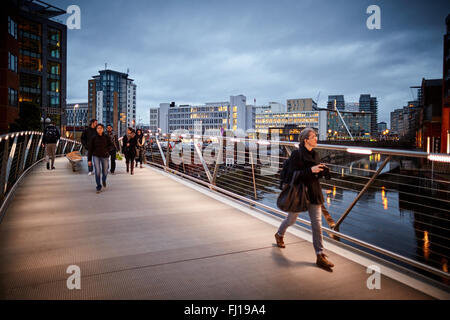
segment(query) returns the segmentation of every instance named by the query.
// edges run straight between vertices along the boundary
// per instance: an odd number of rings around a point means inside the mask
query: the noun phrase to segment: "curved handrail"
[[[0,223],[5,212],[11,192],[14,192],[17,184],[27,172],[44,158],[44,149],[42,146],[43,133],[38,131],[21,131],[0,135]],[[74,140],[61,137],[57,144],[56,154],[59,156],[64,155],[72,151],[81,149],[81,143]]]
[[[279,216],[285,216],[285,213],[273,207],[264,204],[237,193],[243,189],[248,191],[249,195],[254,193],[250,190],[252,183],[256,200],[258,184],[255,180],[254,168],[252,164],[253,180],[249,177],[247,190],[244,181],[236,177],[226,185],[227,188],[218,186],[215,181],[217,168],[217,161],[211,164],[209,169],[201,154],[201,147],[192,149],[194,154],[199,158],[201,163],[197,163],[196,171],[188,172],[184,171],[184,162],[182,168],[179,164],[175,166],[171,158],[170,150],[163,150],[160,141],[178,141],[182,138],[198,142],[205,140],[214,140],[218,141],[231,139],[233,143],[243,142],[264,145],[277,144],[281,147],[293,148],[298,147],[298,143],[286,141],[264,141],[255,139],[230,137],[199,135],[192,135],[154,134],[147,133],[146,136],[156,141],[155,148],[152,152],[152,161],[147,160],[147,162],[166,171],[194,181],[212,190],[235,198]],[[376,170],[369,170],[371,177],[361,177],[368,180],[363,189],[346,212],[341,217],[339,224],[352,209],[362,195],[378,177],[384,167],[391,157],[408,157],[428,160],[432,163],[439,162],[450,163],[450,156],[445,154],[433,154],[418,151],[402,150],[335,145],[319,144],[316,149],[328,150],[365,155],[379,154],[386,156],[384,163]],[[403,255],[345,234],[339,231],[336,227],[324,228],[327,233],[348,241],[356,245],[363,247],[411,266],[446,279],[450,279],[450,274],[447,272]],[[240,156],[250,158],[253,153],[249,150],[243,150],[244,154]],[[304,225],[311,225],[308,220],[298,218],[298,222]],[[215,156],[218,160],[222,155],[216,151]],[[214,176],[208,170],[214,168]],[[432,154],[440,157],[441,158],[432,158]],[[430,181],[433,182],[433,176]]]

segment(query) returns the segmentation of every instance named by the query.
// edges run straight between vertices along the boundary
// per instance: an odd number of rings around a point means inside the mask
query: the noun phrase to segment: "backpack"
[[[58,139],[58,132],[56,127],[54,126],[49,126],[51,127],[47,127],[45,135],[46,142],[51,143],[56,143]]]

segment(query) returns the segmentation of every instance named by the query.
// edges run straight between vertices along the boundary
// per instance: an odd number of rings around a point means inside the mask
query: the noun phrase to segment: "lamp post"
[[[80,106],[77,104],[75,104],[73,110],[73,118],[72,122],[73,126],[73,140],[75,140],[75,109],[76,109]]]

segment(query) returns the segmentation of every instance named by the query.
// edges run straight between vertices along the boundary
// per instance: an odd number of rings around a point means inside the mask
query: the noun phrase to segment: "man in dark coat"
[[[93,136],[97,135],[96,128],[98,123],[96,119],[92,119],[89,126],[83,132],[81,138],[81,142],[83,146],[84,149],[88,152],[89,152],[89,143]],[[88,165],[88,175],[92,175],[93,173],[93,167],[92,165]]]
[[[111,139],[112,145],[110,152],[110,156],[111,166],[110,170],[111,174],[114,174],[116,166],[116,153],[120,150],[118,138],[111,125],[107,125],[107,134],[110,139]]]

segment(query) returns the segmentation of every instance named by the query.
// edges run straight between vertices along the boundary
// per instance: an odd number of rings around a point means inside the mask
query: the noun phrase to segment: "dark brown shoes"
[[[285,248],[285,244],[284,243],[282,235],[281,237],[277,232],[275,235],[276,242],[278,247],[283,248]]]
[[[334,267],[334,264],[325,258],[327,258],[327,257],[324,253],[317,255],[317,258],[316,263],[318,266],[323,268],[327,270],[328,271],[332,271],[332,269],[330,269]]]

